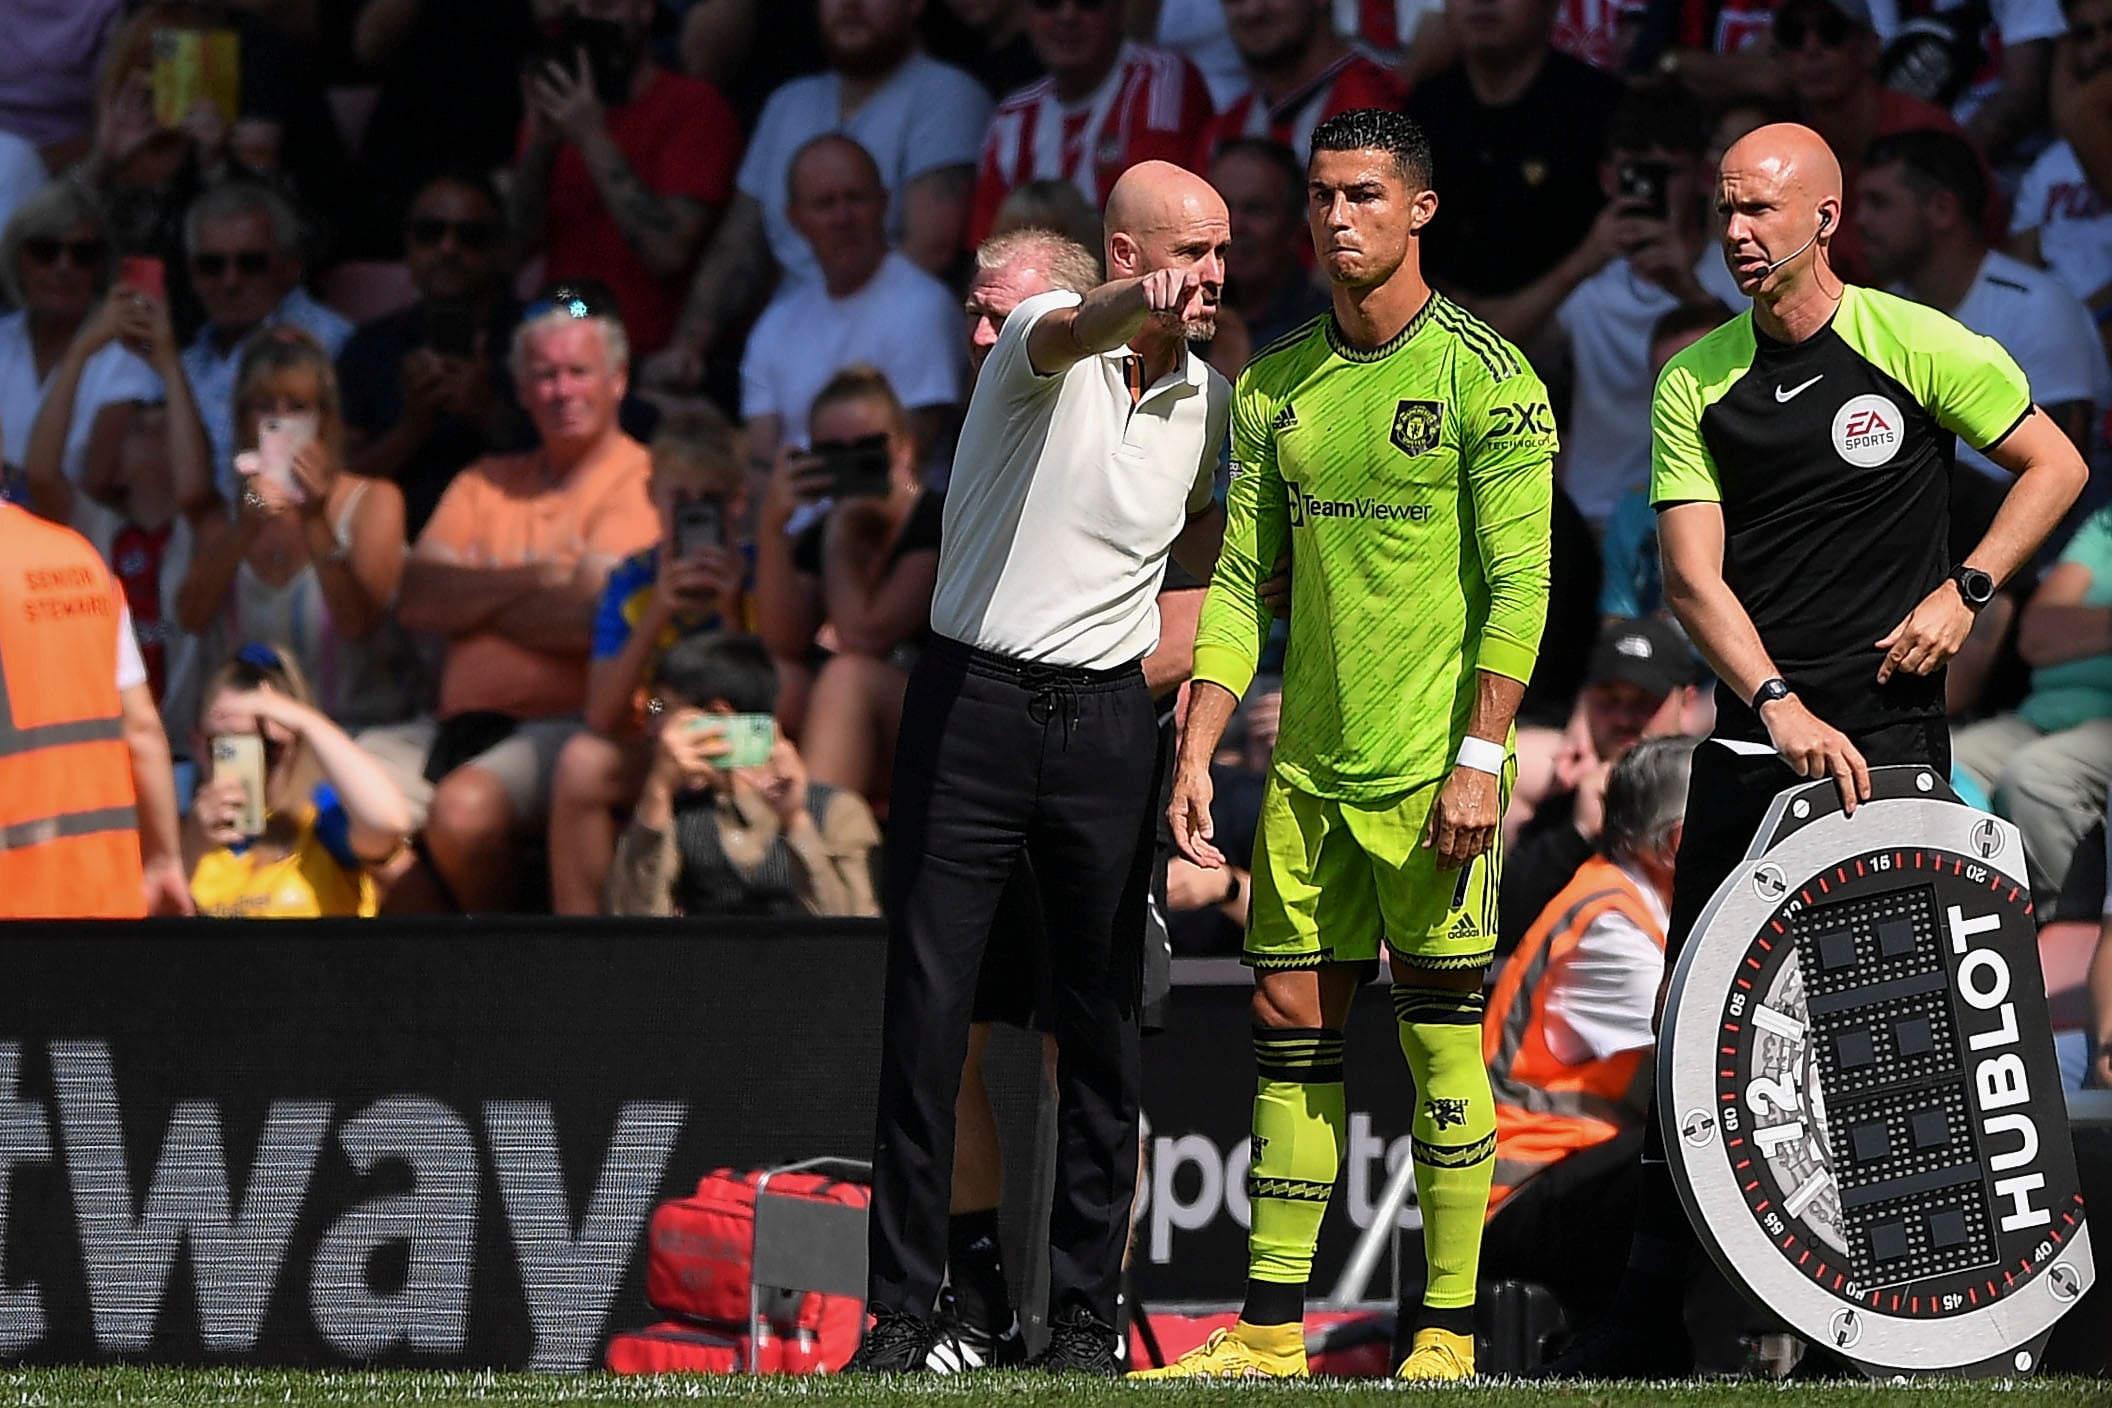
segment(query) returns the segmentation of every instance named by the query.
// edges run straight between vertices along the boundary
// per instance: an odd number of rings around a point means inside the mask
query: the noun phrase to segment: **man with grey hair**
[[[1043,227],[1028,226],[994,236],[976,248],[975,270],[964,305],[969,319],[969,359],[972,373],[979,373],[1012,310],[1028,297],[1058,289],[1082,296],[1102,281],[1101,262],[1093,252],[1064,234]]]
[[[1682,735],[1646,739],[1633,746],[1612,770],[1606,786],[1600,848],[1534,922],[1501,974],[1484,1017],[1484,1042],[1496,1106],[1497,1165],[1481,1261],[1483,1276],[1536,1281],[1551,1288],[1575,1325],[1592,1316],[1627,1249],[1654,1040],[1654,1008],[1665,970],[1664,945],[1695,739]]]
[[[232,181],[209,189],[192,203],[185,214],[184,239],[191,281],[206,314],[206,323],[181,359],[212,448],[216,487],[224,498],[234,498],[236,479],[232,466],[235,416],[233,398],[241,355],[257,331],[285,323],[313,334],[334,360],[353,330],[351,323],[313,300],[301,287],[304,268],[301,221],[286,199],[269,186],[250,181]]]
[[[486,456],[453,479],[405,563],[397,615],[406,628],[447,638],[437,716],[369,731],[360,739],[402,789],[420,826],[416,863],[397,879],[387,902],[391,912],[491,911],[511,908],[518,896],[517,841],[543,828],[557,753],[581,724],[595,607],[611,567],[659,540],[660,524],[648,490],[649,455],[617,422],[628,379],[628,346],[621,323],[593,289],[563,285],[527,309],[514,337],[511,360],[518,398],[541,438],[528,453]]]

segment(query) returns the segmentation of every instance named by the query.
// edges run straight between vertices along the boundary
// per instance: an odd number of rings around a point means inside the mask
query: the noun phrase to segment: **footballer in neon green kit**
[[[1535,659],[1547,606],[1554,427],[1544,388],[1519,351],[1422,280],[1417,234],[1438,212],[1427,140],[1404,115],[1365,108],[1332,118],[1315,130],[1308,172],[1309,221],[1318,259],[1334,284],[1333,309],[1257,353],[1238,381],[1233,410],[1233,475],[1224,545],[1203,611],[1170,818],[1181,851],[1206,868],[1223,862],[1211,841],[1209,760],[1255,668],[1269,618],[1257,588],[1285,552],[1291,560],[1291,606],[1279,737],[1257,831],[1246,960],[1256,971],[1256,1064],[1249,1283],[1240,1321],[1157,1376],[1303,1375],[1302,1299],[1320,1223],[1340,1165],[1345,1117],[1342,1029],[1352,997],[1383,947],[1392,965],[1394,1005],[1417,1096],[1411,1139],[1429,1270],[1422,1320],[1400,1377],[1441,1382],[1473,1373],[1472,1307],[1494,1155],[1494,1114],[1480,1043],[1483,978],[1494,949],[1499,825],[1514,772],[1512,722]]]

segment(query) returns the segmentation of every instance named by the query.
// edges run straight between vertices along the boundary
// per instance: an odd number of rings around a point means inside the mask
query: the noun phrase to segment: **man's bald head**
[[[1196,267],[1200,275],[1201,311],[1187,320],[1186,333],[1193,340],[1207,340],[1214,332],[1214,313],[1224,281],[1223,257],[1230,241],[1229,215],[1223,198],[1201,176],[1165,161],[1146,161],[1121,174],[1111,192],[1105,211],[1107,274],[1112,279],[1139,277],[1163,269]]]
[[[1153,160],[1133,166],[1119,177],[1107,201],[1105,219],[1109,231],[1141,236],[1201,217],[1228,220],[1224,200],[1203,177],[1168,162]]]
[[[864,285],[878,270],[887,253],[885,223],[889,200],[877,164],[867,149],[849,137],[830,133],[807,142],[795,155],[788,174],[788,221],[811,247],[832,296],[842,297]]]
[[[815,137],[799,148],[788,168],[788,197],[794,203],[800,199],[803,182],[824,181],[869,185],[872,190],[885,189],[878,163],[866,148],[854,139],[841,133],[830,133]]]
[[[1839,161],[1826,141],[1813,129],[1797,123],[1772,123],[1756,129],[1737,141],[1726,151],[1722,164],[1722,172],[1767,170],[1785,194],[1817,202],[1829,197],[1838,202],[1843,195],[1843,178]]]
[[[1833,151],[1815,131],[1799,124],[1777,123],[1759,127],[1733,144],[1724,155],[1719,174],[1718,205],[1724,220],[1725,261],[1744,293],[1755,298],[1779,298],[1804,287],[1809,273],[1824,262],[1827,243],[1841,228],[1842,172]]]

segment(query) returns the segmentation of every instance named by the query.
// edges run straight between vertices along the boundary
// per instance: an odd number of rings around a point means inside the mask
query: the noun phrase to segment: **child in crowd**
[[[177,620],[176,598],[193,560],[194,522],[206,519],[217,505],[211,492],[207,443],[181,371],[166,304],[131,289],[117,289],[90,317],[47,384],[24,450],[24,499],[37,515],[71,527],[92,543],[112,568],[123,590],[149,681],[176,759],[187,757],[203,664],[200,640]],[[168,400],[118,400],[102,405],[90,426],[78,486],[66,474],[67,446],[85,370],[96,351],[115,342],[141,350],[164,372]]]
[[[583,731],[565,744],[552,783],[549,843],[553,905],[558,914],[600,914],[615,843],[619,814],[639,796],[652,754],[642,725],[645,688],[664,652],[679,641],[724,629],[747,629],[753,553],[746,534],[747,476],[742,438],[722,415],[703,404],[667,414],[651,442],[651,491],[661,524],[660,542],[618,565],[610,574],[596,618]]]
[[[871,862],[880,837],[872,812],[856,793],[811,781],[798,751],[773,724],[780,684],[771,659],[758,639],[744,635],[686,638],[660,658],[651,703],[652,765],[618,850],[609,889],[609,912],[619,915],[779,915],[878,916]],[[732,753],[751,736],[742,726],[752,720],[765,721],[767,755],[744,767]]]
[[[385,773],[344,731],[315,709],[299,667],[275,646],[247,644],[213,676],[204,694],[195,749],[202,777],[184,827],[184,850],[194,902],[200,915],[267,918],[372,917],[378,909],[372,873],[399,852],[412,829],[407,802]]]

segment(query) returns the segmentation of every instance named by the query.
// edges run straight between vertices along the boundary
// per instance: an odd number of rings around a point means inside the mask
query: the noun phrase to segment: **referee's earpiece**
[[[1816,227],[1811,237],[1788,255],[1769,263],[1767,268],[1770,275],[1811,248],[1818,238],[1829,228],[1831,221],[1831,211],[1823,208],[1819,210]]]

